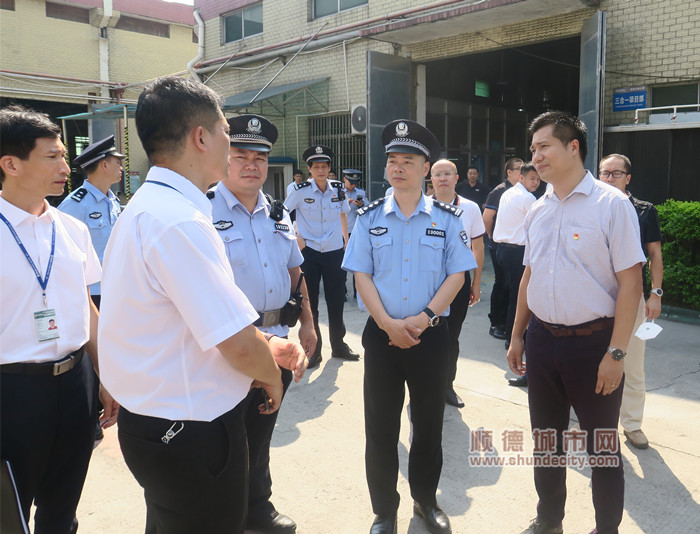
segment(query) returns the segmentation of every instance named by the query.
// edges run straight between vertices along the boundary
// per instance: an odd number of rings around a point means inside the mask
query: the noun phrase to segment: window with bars
[[[367,168],[366,151],[366,137],[362,135],[351,135],[350,113],[323,117],[309,118],[309,145],[322,144],[331,148],[335,155],[331,168],[336,171],[337,178],[342,180],[342,169],[354,168],[363,172],[363,177],[360,184],[361,188],[366,189],[367,178],[366,173]]]

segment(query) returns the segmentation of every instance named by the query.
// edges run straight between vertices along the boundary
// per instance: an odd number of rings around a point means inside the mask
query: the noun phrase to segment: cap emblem
[[[399,122],[396,127],[396,135],[400,137],[406,137],[408,134],[408,125],[404,122]]]
[[[315,149],[315,153],[318,154],[322,154],[323,152],[323,148],[321,146],[317,146]]]
[[[255,134],[260,134],[262,130],[260,121],[256,118],[252,118],[248,123],[247,127],[247,131],[250,133]]]

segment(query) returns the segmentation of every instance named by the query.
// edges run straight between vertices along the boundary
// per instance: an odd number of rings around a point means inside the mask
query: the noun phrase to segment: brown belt
[[[614,318],[603,318],[573,326],[558,325],[545,322],[534,316],[535,319],[555,337],[582,336],[587,336],[592,334],[597,331],[608,329],[613,327],[614,323]]]
[[[81,348],[57,361],[33,363],[28,362],[0,365],[0,373],[15,374],[40,374],[57,376],[67,372],[74,368],[82,360],[84,352],[83,348]]]

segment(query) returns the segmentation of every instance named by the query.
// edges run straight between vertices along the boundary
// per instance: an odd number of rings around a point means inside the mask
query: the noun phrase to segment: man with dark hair
[[[146,180],[118,220],[105,253],[100,347],[105,379],[123,405],[119,419],[119,440],[127,465],[143,489],[147,510],[146,531],[171,533],[214,532],[242,532],[245,524],[248,484],[248,456],[244,422],[245,400],[251,385],[265,389],[270,402],[259,406],[261,413],[273,413],[279,408],[283,391],[279,365],[296,370],[305,357],[300,345],[261,333],[252,324],[260,317],[235,283],[224,246],[211,221],[211,205],[205,194],[208,185],[227,176],[229,161],[229,126],[221,111],[221,98],[204,84],[169,76],[150,83],[140,95],[135,115],[138,134],[153,165]]]
[[[491,190],[488,186],[479,181],[479,171],[477,167],[473,165],[469,165],[467,172],[467,180],[463,180],[457,183],[455,187],[455,192],[459,195],[466,199],[476,203],[482,213],[483,211],[486,200]]]
[[[661,240],[661,231],[657,211],[652,203],[634,198],[626,188],[632,177],[630,159],[622,154],[610,154],[602,159],[599,166],[599,179],[619,189],[627,195],[637,214],[640,226],[641,243],[645,256],[649,259],[648,263],[651,287],[647,301],[640,299],[634,330],[635,332],[645,319],[654,321],[659,315],[661,310],[663,267]],[[633,446],[640,449],[646,449],[650,443],[641,428],[645,398],[645,378],[644,369],[645,341],[632,335],[628,347],[628,353],[625,359],[625,383],[620,412],[620,422],[624,430],[624,434]]]
[[[303,265],[317,337],[316,349],[309,359],[309,369],[318,366],[322,360],[322,339],[318,321],[318,309],[321,279],[323,279],[324,292],[328,312],[329,332],[332,357],[353,361],[359,360],[359,355],[350,348],[344,340],[346,330],[343,318],[346,276],[341,267],[345,245],[348,241],[348,231],[347,214],[350,208],[345,195],[342,182],[330,180],[329,175],[334,154],[328,146],[314,145],[305,150],[302,157],[307,163],[311,179],[296,185],[285,201],[285,205],[290,211],[296,210],[297,237],[304,259]]]
[[[488,333],[496,339],[506,340],[507,336],[505,328],[507,319],[508,299],[507,279],[506,274],[498,260],[497,253],[498,244],[493,241],[493,234],[500,200],[504,192],[518,183],[520,176],[520,170],[523,160],[519,158],[510,158],[505,165],[506,179],[492,190],[488,195],[483,213],[483,220],[485,228],[490,240],[489,249],[494,271],[494,282],[491,294],[489,319],[491,325]]]
[[[396,489],[399,466],[397,448],[406,385],[409,391],[413,434],[409,456],[409,481],[415,514],[422,518],[431,533],[451,534],[450,520],[437,504],[436,496],[442,465],[442,433],[446,388],[449,377],[448,328],[443,316],[464,283],[464,271],[478,267],[468,245],[469,239],[460,222],[461,208],[422,195],[422,183],[440,152],[440,145],[431,131],[411,120],[395,120],[383,128],[382,141],[387,155],[386,174],[394,190],[392,194],[359,209],[357,222],[343,262],[343,268],[354,273],[363,308],[371,313],[362,336],[365,358],[364,388],[367,480],[375,518],[370,534],[396,534],[399,495]]]
[[[289,195],[293,189],[295,185],[302,183],[305,179],[303,172],[299,169],[293,169],[293,180],[287,187],[286,194]]]
[[[62,195],[70,169],[65,160],[66,150],[60,138],[60,130],[47,115],[12,106],[0,111],[0,221],[0,294],[2,298],[0,315],[0,457],[10,463],[16,482],[23,519],[28,523],[32,504],[36,505],[34,533],[69,534],[77,531],[76,512],[93,447],[97,417],[97,398],[93,367],[97,369],[97,311],[89,296],[88,285],[100,280],[100,265],[85,224],[49,206],[44,197]],[[105,408],[102,423],[105,428],[115,423],[118,407],[103,387],[99,387],[100,398]]]
[[[640,244],[639,224],[632,205],[621,191],[594,179],[583,167],[587,146],[584,124],[577,118],[561,112],[549,112],[537,117],[530,125],[532,160],[541,178],[552,186],[531,206],[525,221],[525,268],[520,285],[515,322],[507,358],[511,371],[520,376],[524,375],[523,352],[527,353],[528,395],[534,442],[534,480],[539,499],[536,518],[526,532],[537,534],[558,534],[562,532],[566,495],[566,457],[579,439],[585,443],[592,467],[591,482],[597,534],[617,534],[622,517],[624,500],[624,475],[617,430],[622,395],[624,359],[642,290],[641,265],[645,260]],[[567,430],[571,406],[579,418],[580,432]]]
[[[228,175],[206,194],[212,204],[213,221],[224,245],[236,281],[260,315],[255,324],[264,332],[286,338],[289,331],[285,305],[298,286],[303,297],[307,294],[300,266],[303,261],[292,225],[281,203],[262,193],[261,189],[268,176],[268,154],[278,135],[277,127],[263,116],[244,114],[228,120],[230,131],[230,163]],[[246,527],[264,534],[296,533],[296,524],[291,518],[277,512],[271,501],[272,487],[270,468],[270,444],[278,413],[261,414],[257,406],[264,402],[264,392],[259,388],[252,388],[248,395],[245,416],[250,461],[248,508]],[[308,355],[315,349],[316,337],[308,299],[304,298],[301,303],[299,339]],[[282,369],[282,379],[285,393],[290,384],[294,373],[290,370]],[[304,368],[299,368],[295,377],[296,382],[303,376]]]

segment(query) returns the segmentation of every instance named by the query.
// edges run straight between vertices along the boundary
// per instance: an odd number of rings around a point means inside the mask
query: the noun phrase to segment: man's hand
[[[661,297],[657,297],[659,296],[652,293],[646,303],[645,315],[647,320],[653,320],[657,318],[660,314],[661,308]]]
[[[480,300],[481,293],[480,289],[480,285],[481,284],[477,285],[472,284],[471,290],[470,293],[469,305],[470,307],[476,305]]]
[[[513,336],[511,340],[507,354],[507,359],[509,367],[513,373],[519,376],[523,376],[526,372],[526,367],[522,360],[524,352],[524,342],[521,336]]]
[[[99,398],[104,408],[104,413],[99,417],[100,426],[105,429],[114,425],[117,421],[119,409],[119,405],[117,402],[105,388],[100,383],[99,390]]]
[[[390,344],[398,347],[404,349],[412,347],[420,343],[419,337],[423,330],[406,319],[396,319],[390,318],[379,327],[386,332],[390,339]]]
[[[599,364],[598,375],[595,392],[597,394],[608,395],[614,392],[620,385],[624,370],[624,365],[623,361],[617,361],[613,359],[611,354],[607,352]]]
[[[297,234],[296,240],[300,251],[304,249],[306,247],[306,243],[304,239],[299,235]]]
[[[308,363],[304,350],[300,344],[289,340],[277,337],[272,337],[268,342],[270,350],[278,366],[285,368],[294,372],[294,379],[296,383],[303,377]],[[268,392],[271,398],[273,396]]]
[[[317,340],[317,336],[313,324],[308,322],[305,324],[301,324],[298,333],[300,343],[307,357],[313,352],[316,346]]]
[[[255,380],[251,385],[252,388],[256,387],[264,389],[268,396],[268,407],[266,408],[264,403],[258,406],[260,413],[265,414],[271,414],[278,410],[280,407],[283,395],[283,386],[280,373],[280,376],[276,383],[272,384],[266,384]]]

